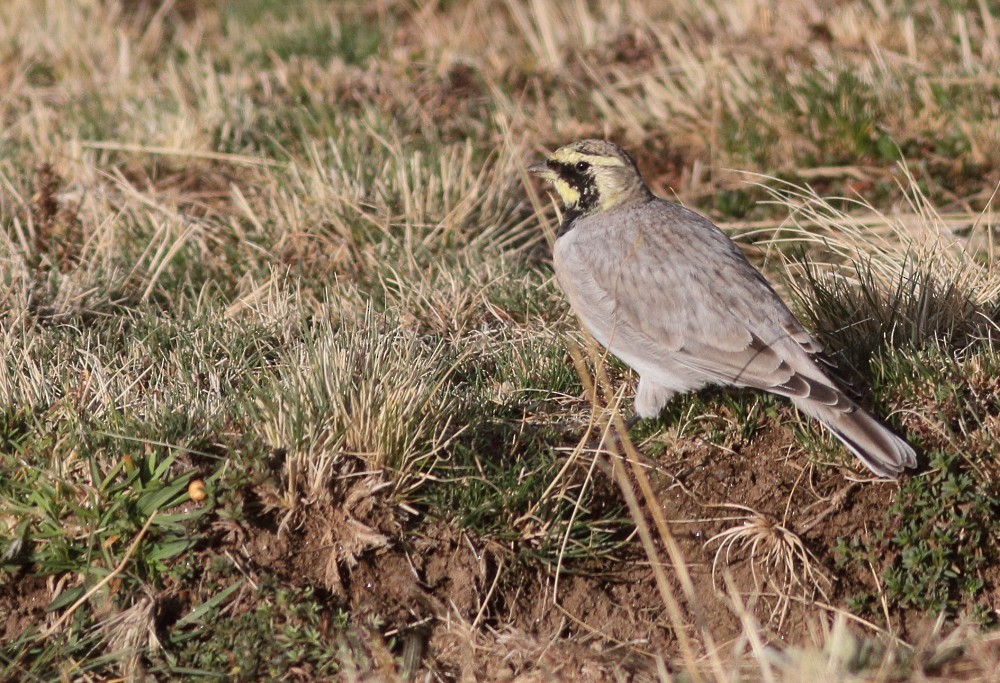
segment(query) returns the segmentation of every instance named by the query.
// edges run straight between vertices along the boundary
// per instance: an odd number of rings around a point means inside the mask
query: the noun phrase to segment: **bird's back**
[[[791,353],[805,354],[818,348],[778,296],[729,238],[708,220],[674,203],[656,199],[577,220],[556,242],[554,257],[557,275],[571,303],[591,333],[639,371],[669,367],[688,378],[692,388],[716,381],[764,387],[772,381],[781,359],[752,350],[755,342]],[[636,365],[619,352],[638,358]],[[755,371],[762,371],[765,377],[755,377]]]
[[[761,274],[750,264],[729,237],[707,219],[676,204],[654,197],[642,180],[633,159],[620,147],[606,141],[584,140],[560,148],[544,162],[529,169],[552,183],[564,201],[565,219],[555,244],[554,262],[557,276],[571,305],[589,332],[602,344],[641,374],[636,396],[636,411],[643,417],[655,416],[671,395],[714,383],[753,387],[790,397],[799,407],[828,426],[872,471],[892,477],[917,462],[912,448],[862,410],[827,377],[810,355],[820,349]]]

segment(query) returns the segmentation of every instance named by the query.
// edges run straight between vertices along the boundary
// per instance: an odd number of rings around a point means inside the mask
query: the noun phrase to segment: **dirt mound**
[[[335,483],[331,497],[283,525],[267,515],[248,534],[247,548],[253,563],[293,584],[319,586],[352,615],[351,623],[380,632],[391,652],[417,652],[422,666],[444,673],[500,679],[545,672],[599,679],[613,668],[654,675],[655,655],[677,655],[677,643],[655,584],[654,574],[638,543],[633,543],[617,558],[564,567],[558,575],[553,567],[519,560],[518,543],[477,538],[428,513],[417,516],[396,506],[386,484],[376,478],[351,478]],[[719,643],[739,638],[743,630],[724,587],[723,574],[728,571],[744,602],[775,642],[799,643],[819,604],[839,605],[866,584],[865,577],[837,570],[833,549],[837,538],[865,533],[894,495],[895,485],[853,483],[823,467],[824,478],[797,453],[794,438],[785,427],[762,428],[748,446],[736,452],[695,440],[666,451],[650,474],[655,492],[686,558],[695,589],[695,609],[686,604],[688,624],[703,623]],[[680,583],[668,568],[674,594],[683,596]],[[621,495],[611,487],[604,487],[608,496]]]

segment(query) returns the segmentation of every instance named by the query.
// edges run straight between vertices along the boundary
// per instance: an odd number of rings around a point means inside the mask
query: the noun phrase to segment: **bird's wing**
[[[590,328],[604,328],[612,352],[648,358],[653,364],[661,353],[664,363],[681,365],[715,383],[751,386],[798,398],[810,398],[821,403],[846,410],[851,403],[835,388],[808,356],[819,348],[770,286],[724,233],[704,218],[685,210],[667,230],[658,222],[655,228],[639,219],[637,229],[613,232],[590,230],[567,236],[562,262],[581,290],[606,303],[590,307]]]

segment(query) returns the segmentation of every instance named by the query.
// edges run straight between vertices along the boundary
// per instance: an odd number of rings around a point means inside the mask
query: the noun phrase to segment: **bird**
[[[635,418],[656,418],[671,398],[712,385],[748,387],[787,397],[803,412],[827,428],[876,476],[893,479],[917,464],[915,449],[854,402],[822,369],[815,358],[822,346],[809,334],[767,280],[720,228],[702,215],[653,194],[639,172],[636,162],[622,147],[611,141],[588,139],[567,144],[526,170],[552,185],[564,208],[553,246],[553,266],[558,284],[588,334],[639,374],[634,400]]]

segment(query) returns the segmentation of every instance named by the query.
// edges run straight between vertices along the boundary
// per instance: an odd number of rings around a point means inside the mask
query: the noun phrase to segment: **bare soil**
[[[519,560],[517,545],[478,538],[443,521],[433,510],[415,516],[397,505],[388,489],[375,477],[344,476],[333,485],[329,498],[285,518],[245,491],[246,523],[219,522],[207,553],[239,555],[249,577],[268,575],[287,585],[312,588],[328,597],[330,608],[349,611],[352,625],[366,633],[361,644],[383,640],[383,652],[366,652],[373,662],[391,662],[408,650],[416,653],[419,670],[430,670],[447,679],[504,680],[605,680],[613,674],[631,680],[656,680],[657,654],[668,663],[679,655],[676,636],[664,610],[649,562],[635,539],[619,559],[566,567],[558,577],[551,567]],[[833,548],[838,538],[867,535],[897,491],[895,484],[852,482],[834,468],[812,468],[788,428],[779,424],[762,426],[748,445],[733,450],[697,437],[672,445],[649,472],[656,495],[687,560],[696,595],[694,605],[683,600],[682,586],[668,567],[673,593],[681,599],[687,625],[702,623],[718,644],[741,647],[744,630],[724,589],[723,572],[727,572],[769,641],[783,645],[806,642],[818,618],[862,590],[874,590],[874,579],[855,568],[836,566]],[[758,559],[751,562],[748,547],[734,542],[728,554],[714,535],[744,525],[749,518],[780,526],[799,539],[810,554],[813,574],[805,575],[793,564],[799,584]],[[9,584],[0,596],[4,640],[14,638],[28,626],[41,623],[51,592],[44,582],[26,575],[16,589]],[[893,612],[893,626],[903,638],[918,637],[927,629],[919,614]],[[201,599],[191,595],[191,605],[171,605],[174,615],[186,614]],[[603,483],[602,496],[621,496],[615,487]]]
[[[430,515],[410,519],[391,505],[390,498],[377,493],[349,510],[334,503],[309,512],[302,524],[282,532],[264,527],[249,530],[247,546],[253,563],[295,584],[322,586],[362,624],[375,624],[398,645],[413,637],[421,642],[422,666],[452,678],[468,673],[482,680],[553,674],[581,680],[606,678],[611,668],[632,672],[642,679],[655,675],[653,654],[675,655],[677,644],[647,560],[636,540],[625,559],[557,577],[551,568],[518,562],[516,547],[474,537]],[[744,630],[723,592],[722,571],[727,570],[768,637],[778,644],[798,643],[806,637],[808,622],[824,611],[814,601],[839,607],[860,589],[873,589],[872,578],[835,565],[833,547],[839,537],[866,534],[896,492],[894,484],[855,483],[836,472],[820,477],[806,462],[789,430],[780,426],[763,428],[746,448],[733,452],[696,439],[666,452],[651,475],[655,491],[685,555],[694,582],[699,614],[686,605],[688,624],[703,622],[718,642],[736,641]],[[799,537],[812,556],[814,574],[798,585],[766,565],[749,561],[747,549],[735,543],[727,558],[713,535],[744,523],[747,512],[723,504],[744,506]],[[904,614],[894,615],[904,636],[917,623]],[[369,545],[350,539],[360,531]],[[683,596],[680,584],[673,578],[675,595]],[[611,487],[606,495],[621,495]]]

